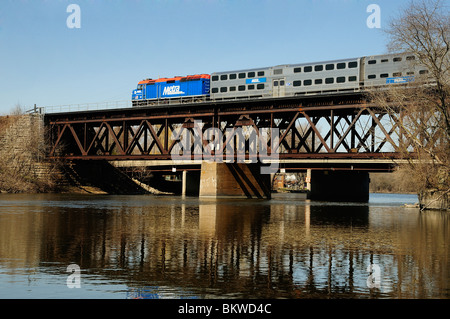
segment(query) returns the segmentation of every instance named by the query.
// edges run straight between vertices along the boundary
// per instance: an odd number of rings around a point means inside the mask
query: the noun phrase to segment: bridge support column
[[[186,195],[187,185],[187,171],[183,171],[182,174],[182,195],[184,196]]]
[[[270,178],[270,174],[260,174],[260,164],[229,163],[203,162],[201,170],[200,187],[200,197],[223,197],[246,198],[265,198],[267,199],[271,197]]]
[[[352,171],[319,171],[313,170],[311,173],[310,183],[311,183],[310,189],[308,193],[308,199],[314,200],[331,201],[336,201],[343,202],[341,201],[358,202],[368,202],[369,198],[369,185],[370,181],[368,172]]]

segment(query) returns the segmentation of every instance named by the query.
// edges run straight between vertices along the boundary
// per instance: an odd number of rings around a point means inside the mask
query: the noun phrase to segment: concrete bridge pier
[[[271,199],[270,174],[261,174],[260,171],[261,166],[259,164],[231,163],[202,162],[201,171],[200,186],[199,197],[211,197],[218,198],[222,197],[231,198],[248,198]]]
[[[314,200],[327,201],[352,202],[368,202],[369,198],[369,186],[370,180],[368,172],[356,171],[308,170],[308,179],[310,183],[308,186],[308,199]]]

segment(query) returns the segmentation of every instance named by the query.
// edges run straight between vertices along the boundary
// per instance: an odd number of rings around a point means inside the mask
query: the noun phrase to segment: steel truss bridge
[[[242,149],[251,150],[252,146],[251,134],[236,142],[238,128],[247,132],[251,131],[260,137],[264,130],[278,133],[277,138],[270,136],[260,148],[264,150],[261,160],[274,158],[277,153],[281,168],[292,169],[316,168],[323,169],[392,170],[396,160],[401,160],[401,149],[405,149],[406,140],[402,133],[398,115],[387,114],[384,110],[376,105],[368,103],[362,93],[351,93],[339,95],[303,96],[288,98],[255,99],[220,101],[205,101],[198,103],[163,104],[104,110],[44,114],[49,144],[48,158],[71,160],[145,161],[171,167],[175,156],[188,162],[197,159],[200,154],[205,161],[222,154],[224,159],[232,154],[237,161],[240,155],[249,160],[249,151],[242,153]],[[211,133],[215,131],[220,137],[220,145],[211,150]],[[190,142],[181,137],[188,132],[193,136]],[[180,143],[184,143],[185,148],[180,158]],[[187,142],[192,144],[186,153]]]

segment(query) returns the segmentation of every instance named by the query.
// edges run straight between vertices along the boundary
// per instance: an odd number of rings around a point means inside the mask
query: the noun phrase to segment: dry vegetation
[[[416,193],[417,191],[416,186],[407,169],[400,169],[395,172],[389,173],[370,173],[370,192],[381,193]]]
[[[0,117],[0,192],[15,193],[27,193],[46,192],[53,191],[56,186],[55,180],[58,172],[56,163],[52,163],[44,162],[45,152],[45,144],[40,131],[44,128],[38,126],[38,121],[32,121],[30,115],[13,114],[9,116]],[[23,126],[19,123],[30,126]]]
[[[394,86],[389,89],[380,89],[373,92],[371,98],[382,108],[391,115],[399,129],[401,142],[399,151],[404,153],[404,157],[409,159],[407,164],[401,165],[401,170],[397,175],[407,177],[416,192],[421,193],[432,189],[447,193],[450,191],[450,46],[449,36],[450,32],[450,18],[448,6],[442,1],[431,1],[413,2],[398,18],[392,21],[386,31],[390,40],[388,47],[392,52],[406,52],[414,54],[417,58],[411,63],[410,67],[414,67],[414,62],[424,66],[429,70],[428,74],[421,76],[415,75],[415,81],[405,86]],[[412,152],[416,156],[409,156]],[[403,182],[400,177],[399,183]]]

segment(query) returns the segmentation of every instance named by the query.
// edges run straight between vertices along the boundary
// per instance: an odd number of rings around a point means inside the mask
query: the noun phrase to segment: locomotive
[[[132,106],[210,101],[218,101],[238,99],[276,98],[305,95],[339,94],[364,91],[370,88],[398,84],[404,84],[415,81],[417,76],[422,76],[428,73],[427,68],[418,63],[415,55],[406,53],[389,54],[311,63],[291,64],[260,68],[202,74],[169,78],[161,78],[156,80],[148,79],[139,82],[137,87],[132,93]]]

